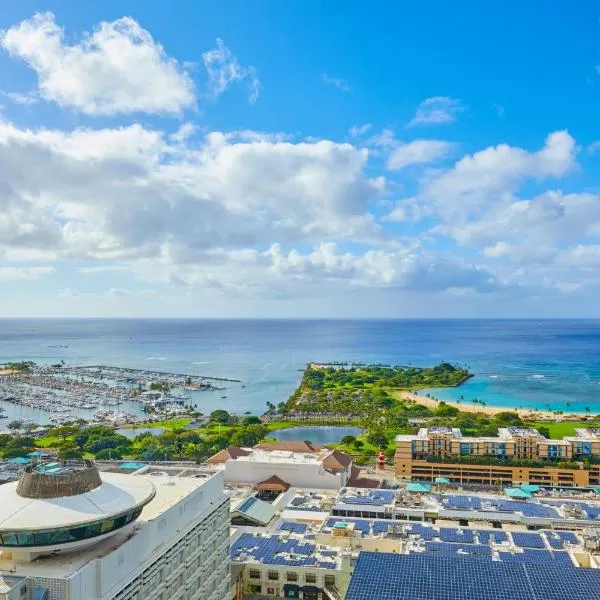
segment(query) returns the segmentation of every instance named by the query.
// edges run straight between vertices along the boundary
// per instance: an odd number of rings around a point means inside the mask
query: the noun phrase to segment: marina
[[[136,422],[188,414],[197,410],[198,394],[226,389],[223,383],[237,381],[221,378],[99,365],[70,367],[60,364],[39,366],[27,363],[15,363],[18,367],[0,369],[0,418],[43,425],[50,424],[61,425],[79,420],[108,422],[112,424]]]

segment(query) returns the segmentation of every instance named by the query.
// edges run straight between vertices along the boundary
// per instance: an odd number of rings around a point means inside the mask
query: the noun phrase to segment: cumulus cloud
[[[460,112],[465,111],[461,101],[450,97],[436,96],[427,99],[421,102],[417,108],[416,114],[406,127],[409,128],[421,125],[426,125],[447,124],[456,121],[457,117]]]
[[[324,141],[296,144],[248,132],[233,139],[227,134],[212,131],[199,146],[172,145],[165,134],[138,126],[100,130],[78,129],[68,133],[52,130],[26,130],[0,121],[0,249],[42,249],[64,258],[107,260],[152,258],[181,263],[204,260],[208,248],[248,248],[255,244],[283,240],[301,243],[341,237],[358,240],[377,240],[382,234],[368,207],[385,192],[385,180],[364,175],[368,153],[351,145]]]
[[[202,54],[202,59],[208,74],[208,94],[212,99],[216,99],[230,87],[234,82],[245,82],[249,89],[249,100],[252,104],[256,102],[260,93],[261,84],[254,66],[243,67],[225,44],[222,39],[217,38],[215,48],[207,51]]]
[[[430,173],[421,181],[421,190],[416,198],[417,202],[433,204],[440,215],[450,220],[462,219],[479,212],[482,206],[505,202],[513,198],[513,194],[527,178],[541,179],[562,177],[576,167],[577,148],[575,141],[566,130],[551,133],[546,139],[544,146],[536,152],[530,152],[521,148],[500,144],[461,158],[452,168]]]
[[[296,249],[286,250],[277,242],[264,251],[210,251],[210,258],[201,264],[185,265],[177,271],[177,275],[186,286],[210,287],[237,293],[260,293],[266,289],[273,290],[282,297],[295,295],[317,289],[337,288],[346,289],[394,289],[408,291],[445,291],[449,289],[469,289],[483,293],[501,289],[503,285],[492,272],[482,267],[448,256],[420,251],[417,247],[408,246],[392,251],[370,249],[361,253],[341,252],[335,242],[319,244],[306,253]],[[166,281],[170,278],[170,273],[162,273]]]
[[[440,140],[414,140],[414,141],[402,144],[395,148],[388,157],[387,164],[387,168],[394,171],[399,170],[411,165],[431,163],[446,157],[453,147],[453,143]]]
[[[0,34],[0,43],[7,52],[24,60],[37,75],[39,95],[43,98],[91,115],[109,115],[138,112],[169,114],[177,114],[195,103],[194,87],[190,77],[175,59],[168,57],[162,46],[132,18],[124,17],[112,22],[102,22],[92,33],[84,35],[79,43],[68,45],[65,40],[65,31],[58,26],[52,13],[39,13]]]

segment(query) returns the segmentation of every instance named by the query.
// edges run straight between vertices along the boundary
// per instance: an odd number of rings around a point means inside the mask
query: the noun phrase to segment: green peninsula
[[[303,412],[310,413],[361,414],[370,409],[389,408],[396,402],[390,392],[401,390],[416,390],[425,388],[458,386],[472,376],[467,369],[444,362],[433,367],[423,368],[407,366],[325,364],[311,364],[305,369],[299,386],[286,402],[279,406],[279,413]]]

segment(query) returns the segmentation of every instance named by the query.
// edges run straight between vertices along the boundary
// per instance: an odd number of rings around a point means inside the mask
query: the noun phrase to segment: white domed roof
[[[26,498],[17,494],[17,482],[0,485],[0,531],[24,531],[50,529],[62,527],[72,527],[121,514],[136,508],[140,508],[152,500],[155,494],[155,487],[150,480],[142,476],[108,473],[101,473],[102,485],[83,494],[53,498]]]

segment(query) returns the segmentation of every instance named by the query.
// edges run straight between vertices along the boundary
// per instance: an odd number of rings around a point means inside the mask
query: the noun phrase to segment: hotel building
[[[281,442],[270,444],[262,444],[250,449],[230,447],[220,452],[206,462],[215,469],[223,471],[226,483],[240,485],[269,486],[274,480],[287,487],[326,489],[337,490],[353,483],[358,476],[358,469],[352,467],[352,457],[341,452],[304,442]]]
[[[154,473],[144,464],[135,474],[101,471],[90,461],[28,466],[19,481],[0,486],[0,600],[223,600],[232,596],[229,568],[229,498],[223,493],[223,474],[192,474],[186,477],[174,477],[165,472]]]
[[[600,464],[593,464],[587,469],[581,461],[578,468],[562,468],[558,463],[565,462],[575,463],[585,458],[600,459],[600,428],[576,429],[576,436],[559,439],[547,439],[535,429],[523,427],[510,427],[498,429],[498,437],[465,437],[459,429],[439,426],[420,429],[417,435],[396,435],[395,472],[398,477],[431,482],[436,478],[445,478],[453,482],[491,484],[510,484],[524,482],[534,484],[576,486],[600,485]],[[496,464],[480,464],[478,460],[481,456],[500,459]],[[545,464],[541,466],[527,466],[523,464],[510,464],[513,461],[528,461]],[[460,457],[455,463],[452,457]],[[507,464],[503,465],[500,460],[506,460]],[[473,457],[473,462],[469,462],[468,457]]]

